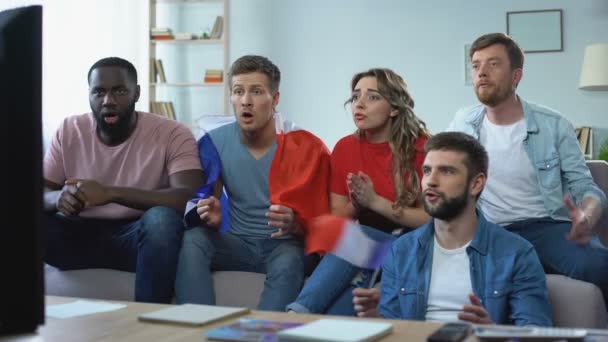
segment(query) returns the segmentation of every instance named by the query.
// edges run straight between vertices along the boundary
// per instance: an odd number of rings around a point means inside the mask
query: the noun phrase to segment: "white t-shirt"
[[[495,125],[484,116],[480,132],[480,141],[487,151],[489,156],[489,162],[488,179],[479,201],[480,207],[488,220],[500,225],[506,225],[513,222],[536,217],[543,217],[548,215],[540,191],[536,173],[524,147],[524,140],[528,134],[524,118],[511,125]]]
[[[434,244],[432,266],[426,314],[426,321],[458,321],[458,313],[462,311],[463,306],[471,303],[468,296],[472,291],[472,286],[470,274],[470,262],[466,250],[470,242],[459,248],[449,250],[440,246],[435,235]]]

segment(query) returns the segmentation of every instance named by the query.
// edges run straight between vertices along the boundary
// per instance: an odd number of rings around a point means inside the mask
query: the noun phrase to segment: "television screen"
[[[30,6],[0,11],[0,111],[2,123],[2,143],[0,147],[0,155],[3,160],[1,173],[3,178],[1,214],[2,220],[2,232],[0,238],[0,335],[17,333],[34,332],[44,321],[44,300],[41,222],[42,222],[42,127],[41,123],[42,79],[42,6]]]

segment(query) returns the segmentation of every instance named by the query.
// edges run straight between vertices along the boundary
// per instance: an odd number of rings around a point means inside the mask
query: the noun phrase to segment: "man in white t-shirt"
[[[550,326],[552,322],[544,271],[532,245],[524,239],[486,220],[476,208],[477,199],[484,189],[487,177],[488,160],[487,153],[478,141],[469,135],[458,132],[445,132],[433,136],[426,144],[425,149],[427,153],[422,168],[423,173],[422,184],[425,211],[433,218],[429,223],[401,237],[394,242],[383,266],[381,293],[376,289],[357,289],[353,290],[355,310],[359,316],[370,317],[379,316],[396,319],[444,321],[465,321],[480,324],[505,324]]]
[[[479,206],[488,220],[522,236],[533,244],[547,273],[563,274],[573,278],[594,283],[602,289],[605,299],[608,300],[608,251],[593,233],[592,228],[599,219],[606,204],[606,195],[594,182],[584,159],[572,125],[557,112],[549,108],[525,101],[516,94],[516,88],[522,78],[524,55],[516,42],[502,32],[482,35],[471,46],[470,54],[475,92],[481,104],[460,110],[450,125],[447,131],[461,131],[476,137],[488,151],[490,163],[487,185],[479,202]]]
[[[184,229],[182,217],[187,202],[204,182],[196,141],[188,128],[178,122],[153,114],[133,110],[140,94],[136,70],[130,62],[115,56],[98,60],[88,73],[89,99],[92,113],[67,117],[57,131],[45,155],[43,165],[45,186],[44,203],[47,214],[44,226],[46,237],[45,262],[61,269],[106,268],[136,272],[135,301],[168,303],[172,300],[178,256]]]

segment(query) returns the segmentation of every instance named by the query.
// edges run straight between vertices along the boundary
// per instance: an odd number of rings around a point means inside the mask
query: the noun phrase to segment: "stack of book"
[[[154,40],[170,40],[174,39],[171,29],[167,28],[152,28],[150,31],[151,39]]]
[[[211,69],[207,69],[205,73],[204,82],[207,83],[222,83],[223,81],[223,70]]]
[[[150,103],[150,109],[152,113],[158,114],[162,116],[164,116],[172,120],[176,120],[176,115],[174,107],[172,102],[157,101],[153,101],[151,102]]]

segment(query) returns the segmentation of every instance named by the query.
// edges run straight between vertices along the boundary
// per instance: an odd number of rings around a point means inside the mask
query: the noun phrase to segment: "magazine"
[[[272,321],[242,318],[235,323],[217,328],[207,332],[205,337],[210,340],[228,341],[265,342],[281,342],[286,341],[279,338],[276,334],[278,331],[303,325],[304,323]]]

